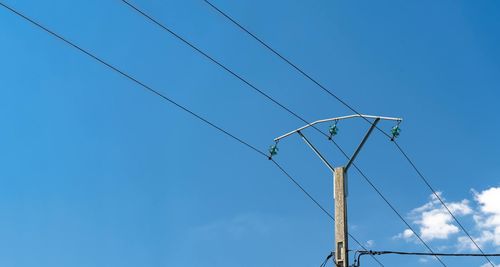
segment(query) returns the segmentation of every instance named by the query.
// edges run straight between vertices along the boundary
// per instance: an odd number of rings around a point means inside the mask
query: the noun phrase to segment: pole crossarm
[[[499,257],[500,253],[485,254],[483,253],[431,253],[413,252],[391,251],[377,251],[366,250],[362,251],[355,251],[355,258],[354,267],[360,267],[360,262],[361,256],[368,255],[374,256],[375,255],[380,255],[391,254],[409,256],[438,256],[461,257]]]
[[[333,121],[337,121],[354,118],[376,119],[383,120],[393,121],[397,121],[399,122],[404,120],[401,118],[388,117],[358,114],[354,114],[354,115],[343,116],[339,117],[324,119],[315,121],[299,128],[289,132],[285,134],[274,139],[275,142],[279,142],[278,141],[293,134],[320,123],[323,123]]]

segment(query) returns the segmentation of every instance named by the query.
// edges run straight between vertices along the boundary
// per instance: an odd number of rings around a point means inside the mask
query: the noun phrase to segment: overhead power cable
[[[308,79],[332,97],[352,111],[359,115],[362,115],[346,102],[307,73],[294,63],[253,33],[247,29],[237,21],[216,6],[208,0],[204,0],[205,2],[220,14],[229,20],[240,29],[252,37],[258,42],[284,61],[297,71]],[[404,150],[399,145],[396,140],[377,126],[376,128],[393,142],[397,148],[419,176],[432,193],[440,202],[446,210],[465,233],[475,246],[486,258],[492,267],[496,267],[488,258],[484,252],[475,241],[469,233],[452,212],[436,191],[422,174]],[[364,118],[368,123],[372,123],[365,118]]]
[[[296,70],[323,90],[325,92],[347,107],[353,112],[360,114],[347,103],[312,77],[295,64],[265,42],[260,38],[248,30],[244,27],[238,22],[226,13],[221,10],[216,6],[209,1],[205,0],[204,1],[219,13],[225,17],[229,20],[241,30],[245,32],[252,37],[261,44]]]
[[[345,101],[335,94],[330,90],[323,85],[318,81],[304,71],[297,65],[273,48],[268,44],[254,34],[248,30],[238,22],[226,13],[221,10],[209,1],[205,0],[204,1],[219,13],[225,17],[229,20],[240,29],[248,34],[274,54],[280,58],[312,82],[320,88],[326,93],[337,100],[339,102],[353,112],[361,116],[361,113],[356,110]],[[386,133],[381,129],[377,126],[375,127],[387,137],[392,138],[391,136]],[[366,122],[371,123],[366,117],[362,117]]]
[[[325,267],[330,259],[332,259],[332,260],[334,264],[334,266],[337,266],[337,263],[335,259],[335,252],[331,252],[325,259],[320,266],[321,267]]]
[[[464,257],[482,257],[483,255],[484,254],[478,253],[434,253],[416,252],[412,252],[392,251],[357,251],[362,254],[379,255],[389,254],[406,255],[429,256],[437,255],[440,256],[445,256]],[[489,253],[484,255],[487,255],[485,256],[496,257],[500,257],[500,253]]]
[[[452,217],[454,220],[465,233],[474,245],[487,260],[489,264],[493,267],[495,267],[495,264],[488,258],[488,254],[485,253],[457,218],[451,211],[441,197],[431,185],[422,173],[416,166],[399,144],[395,141],[394,142],[394,143],[397,148],[412,167],[427,187],[431,190],[433,194],[439,201],[446,210]]]
[[[307,124],[311,124],[308,121],[270,96],[247,80],[199,48],[190,42],[186,39],[175,32],[142,10],[126,0],[121,0],[125,4],[154,24],[172,35],[176,38],[195,50],[213,63],[217,65],[247,85],[254,90],[295,117]],[[313,124],[311,127],[326,137],[329,137],[329,135],[325,133],[315,126]],[[433,251],[429,245],[425,243],[424,239],[418,238],[432,253]],[[399,217],[408,227],[409,224],[397,211],[396,213]],[[382,195],[380,190],[376,189],[377,193],[383,198],[386,203],[389,201]],[[408,228],[417,236],[419,235],[410,227]],[[375,188],[373,183],[370,181],[370,185]],[[392,205],[388,205],[395,211],[396,211]],[[447,266],[440,260],[439,260],[443,266]],[[363,177],[369,181],[366,175]]]
[[[165,100],[184,111],[188,113],[220,132],[242,144],[253,151],[266,158],[268,158],[267,154],[246,142],[213,123],[207,119],[189,109],[163,94],[137,79],[100,58],[92,53],[83,48],[37,22],[18,11],[5,4],[0,1],[0,6],[1,6],[35,26],[39,28],[88,56],[128,79],[139,85],[148,91],[149,91]],[[334,217],[311,195],[277,162],[273,158],[272,161],[278,168],[287,177],[312,201],[330,218],[334,221]],[[362,243],[350,234],[348,235],[361,247],[366,250]],[[374,257],[373,257],[381,266],[385,266]]]
[[[436,253],[414,252],[391,251],[374,251],[371,250],[367,251],[356,251],[355,256],[355,260],[354,265],[356,267],[360,267],[360,260],[361,256],[368,255],[372,256],[375,255],[381,255],[392,254],[396,255],[417,256],[432,256],[455,257],[500,257],[500,253],[487,254],[483,253]],[[357,260],[356,258],[357,254]]]

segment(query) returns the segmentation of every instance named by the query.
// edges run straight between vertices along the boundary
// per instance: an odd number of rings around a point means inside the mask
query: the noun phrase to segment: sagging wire
[[[335,253],[333,250],[325,259],[321,265],[319,266],[321,267],[325,267],[329,260],[330,260],[331,258],[334,263],[336,267],[337,265],[337,264],[335,260],[335,256],[334,258]]]
[[[356,251],[354,258],[354,263],[353,267],[360,267],[360,260],[361,256],[365,255],[369,255],[374,256],[388,254],[404,255],[419,256],[440,256],[463,257],[500,257],[500,253],[484,254],[486,253],[436,253],[414,252],[392,251],[374,251],[371,250],[367,251]]]

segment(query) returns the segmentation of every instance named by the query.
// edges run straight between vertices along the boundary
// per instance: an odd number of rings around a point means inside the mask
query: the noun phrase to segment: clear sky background
[[[135,266],[318,266],[333,247],[333,223],[269,161],[58,40],[0,8],[0,266],[53,266]],[[500,3],[496,1],[263,1],[213,0],[220,7],[361,112],[368,114],[403,117],[401,144],[486,252],[500,252],[500,153],[498,107],[500,96]],[[303,124],[164,31],[144,19],[120,1],[6,0],[2,1],[85,48],[264,151],[276,136]],[[204,1],[137,1],[133,2],[273,97],[310,121],[352,113],[211,9]],[[374,133],[356,162],[400,212],[437,252],[475,252],[440,206],[432,201],[430,192],[390,142],[379,133]],[[427,251],[411,235],[405,235],[405,226],[356,171],[349,174],[349,231],[372,250]],[[296,135],[280,143],[280,153],[276,159],[323,205],[333,213],[332,175]],[[368,125],[360,119],[339,124],[338,142],[348,151],[353,151]],[[441,266],[432,258],[385,256],[379,258],[386,266]],[[313,130],[305,132],[336,166],[346,163],[339,151]],[[484,258],[444,259],[448,266],[482,266]],[[377,266],[367,256],[363,266]],[[388,131],[394,124],[384,122],[381,127]]]

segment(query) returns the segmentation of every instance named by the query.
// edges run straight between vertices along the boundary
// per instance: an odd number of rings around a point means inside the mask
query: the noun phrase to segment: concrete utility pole
[[[335,217],[335,257],[338,267],[348,267],[348,245],[347,212],[346,185],[347,179],[347,175],[345,167],[339,167],[335,169],[334,176],[334,185]]]
[[[329,169],[332,173],[333,177],[333,183],[335,215],[335,238],[335,246],[334,244],[336,267],[349,267],[348,242],[347,204],[347,172],[349,168],[372,132],[380,120],[398,121],[398,126],[402,119],[400,118],[395,118],[357,114],[353,115],[333,118],[316,121],[299,128],[274,139],[276,143],[272,148],[271,157],[274,155],[277,148],[277,143],[282,139],[296,133],[300,135],[303,140],[314,152]],[[305,136],[302,131],[317,124],[327,122],[332,122],[336,123],[330,127],[330,134],[329,139],[336,135],[338,130],[335,124],[341,120],[350,119],[353,118],[361,118],[373,120],[371,125],[364,137],[351,157],[346,165],[334,168],[311,142]],[[399,135],[399,129],[397,125],[394,129]]]

